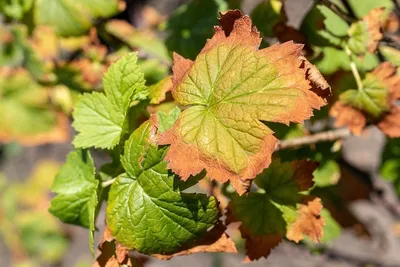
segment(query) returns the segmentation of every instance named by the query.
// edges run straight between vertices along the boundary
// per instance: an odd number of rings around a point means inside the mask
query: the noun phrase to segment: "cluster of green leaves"
[[[170,17],[144,29],[137,29],[124,20],[111,19],[121,10],[121,1],[97,0],[74,1],[70,0],[19,0],[0,2],[0,9],[4,19],[0,27],[0,108],[0,141],[16,140],[28,144],[66,140],[67,115],[73,115],[73,126],[77,132],[73,142],[74,147],[54,181],[51,190],[56,194],[51,203],[50,212],[64,222],[89,228],[90,247],[93,253],[96,218],[103,201],[107,203],[107,228],[103,242],[111,240],[116,243],[108,263],[123,264],[117,246],[162,258],[201,252],[235,252],[236,248],[224,231],[230,221],[241,221],[240,233],[246,241],[247,259],[252,260],[265,256],[284,238],[297,242],[301,240],[314,249],[313,241],[320,241],[326,246],[340,234],[340,227],[328,210],[311,193],[323,199],[329,190],[336,190],[341,176],[340,155],[340,142],[327,141],[303,147],[287,148],[275,152],[275,142],[304,137],[316,131],[314,126],[322,124],[317,131],[330,130],[334,127],[328,123],[328,107],[318,111],[307,126],[302,123],[326,103],[318,92],[325,89],[322,76],[300,53],[301,47],[290,42],[255,51],[254,46],[268,47],[275,37],[282,42],[289,40],[305,43],[304,53],[330,83],[333,89],[331,115],[336,118],[336,126],[346,126],[358,135],[367,123],[377,124],[390,138],[400,134],[395,100],[399,98],[396,69],[399,65],[399,51],[390,43],[379,42],[388,31],[384,26],[394,8],[391,0],[365,0],[361,6],[358,0],[332,0],[316,2],[304,18],[299,29],[286,25],[287,19],[284,0],[261,1],[245,19],[238,11],[231,11],[214,33],[213,26],[218,24],[218,13],[241,7],[241,0],[194,0],[179,7]],[[397,139],[389,141],[383,157],[382,175],[399,187]],[[111,162],[97,168],[89,149],[100,149],[111,157]],[[189,193],[184,190],[197,191],[201,179],[213,195]],[[227,220],[223,221],[221,215],[226,212],[223,199],[229,199]],[[251,23],[263,34],[261,41]],[[168,76],[172,64],[173,77]],[[310,167],[310,161],[320,163]]]

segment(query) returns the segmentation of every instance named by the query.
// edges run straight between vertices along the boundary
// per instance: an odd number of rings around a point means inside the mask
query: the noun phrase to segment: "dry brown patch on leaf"
[[[153,254],[152,256],[158,259],[163,260],[169,260],[173,257],[178,256],[183,256],[190,255],[195,253],[214,252],[237,253],[237,250],[235,245],[231,238],[225,233],[226,227],[220,222],[210,230],[201,240],[197,241],[193,247],[181,250],[181,251],[176,253],[167,255],[163,254]]]
[[[372,73],[388,88],[389,94],[389,101],[391,102],[395,100],[400,99],[400,77],[397,73],[397,67],[392,64],[389,62],[382,62]]]
[[[225,224],[229,226],[239,222],[239,231],[241,236],[245,241],[246,255],[243,261],[247,263],[264,257],[266,258],[277,245],[282,241],[282,237],[279,233],[275,233],[267,235],[262,235],[256,236],[251,233],[243,224],[240,220],[239,220],[233,215],[231,203],[230,203],[227,209],[226,216]],[[236,228],[237,231],[237,225]]]
[[[306,79],[310,81],[310,84],[312,88],[311,90],[316,94],[326,101],[326,99],[332,95],[331,87],[317,68],[312,64],[304,57],[300,58],[304,60],[303,61],[302,67],[306,70]]]
[[[92,266],[93,267],[118,267],[124,264],[128,266],[132,266],[131,260],[128,255],[129,250],[122,245],[116,242],[110,231],[106,225],[106,227],[103,234],[102,239],[98,247],[101,253],[96,259]]]
[[[399,30],[400,26],[400,22],[399,18],[394,11],[391,13],[390,13],[385,21],[384,20],[383,27],[384,31],[390,33],[395,33]]]
[[[287,238],[297,243],[303,239],[305,234],[314,242],[318,242],[321,240],[323,233],[323,227],[326,223],[320,214],[323,207],[319,198],[307,198],[305,203],[301,205],[298,211],[298,216],[295,222],[290,226],[286,235]]]
[[[384,8],[380,7],[382,8],[376,8],[371,10],[367,15],[363,17],[363,21],[366,23],[367,27],[367,31],[369,35],[367,47],[368,51],[371,53],[375,52],[376,49],[378,45],[378,43],[382,38],[383,36],[381,32],[382,22],[382,17],[384,13]]]
[[[265,236],[253,236],[242,224],[239,228],[243,238],[247,241],[245,242],[246,252],[246,256],[243,262],[250,262],[258,259],[262,257],[268,257],[274,247],[275,248],[282,241],[282,237],[278,234],[273,234]]]
[[[316,163],[308,160],[301,160],[293,162],[295,171],[294,175],[294,179],[300,191],[304,191],[310,189],[314,184],[313,177],[313,173],[318,166]]]
[[[392,138],[400,137],[400,107],[398,106],[392,106],[392,107],[389,113],[385,115],[382,119],[377,125],[386,135]]]
[[[339,101],[337,101],[332,107],[329,112],[332,117],[336,118],[335,125],[337,127],[343,127],[347,126],[352,133],[356,135],[360,135],[365,127],[367,121],[365,115],[360,111],[350,106],[344,104]]]

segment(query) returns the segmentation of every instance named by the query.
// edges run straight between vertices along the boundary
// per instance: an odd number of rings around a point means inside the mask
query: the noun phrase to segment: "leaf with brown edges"
[[[206,168],[209,177],[223,183],[229,180],[239,194],[246,192],[252,179],[270,164],[276,141],[272,131],[260,121],[268,121],[288,124],[292,122],[301,123],[312,116],[313,110],[325,105],[325,101],[311,90],[310,82],[307,78],[307,71],[304,67],[305,59],[301,57],[302,45],[289,42],[258,50],[261,39],[259,33],[248,16],[243,16],[240,11],[234,10],[221,15],[219,27],[215,27],[215,33],[194,61],[188,60],[174,53],[173,84],[172,94],[175,100],[183,106],[187,106],[171,129],[160,136],[159,144],[171,145],[165,159],[169,162],[168,166],[184,180]]]

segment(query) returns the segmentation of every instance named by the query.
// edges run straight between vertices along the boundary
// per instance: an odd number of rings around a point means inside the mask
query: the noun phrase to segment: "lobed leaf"
[[[299,161],[291,163],[282,163],[278,160],[273,160],[271,166],[256,177],[255,182],[260,189],[256,192],[251,192],[246,196],[242,196],[234,195],[229,205],[228,223],[234,221],[241,221],[242,223],[239,229],[246,240],[246,261],[251,261],[258,258],[267,256],[274,247],[278,245],[282,238],[284,236],[297,242],[303,238],[303,234],[307,234],[314,242],[319,241],[322,235],[322,229],[324,222],[319,215],[322,207],[319,199],[306,197],[304,193],[313,185],[312,178],[312,173],[315,169],[316,165],[310,162],[304,161]]]
[[[363,54],[367,52],[373,53],[377,49],[378,43],[382,38],[383,36],[381,32],[381,23],[384,10],[383,8],[377,8],[371,10],[362,20],[352,24],[348,31],[349,38],[348,43],[349,48],[356,54]]]
[[[109,229],[118,242],[130,249],[134,249],[146,254],[171,254],[177,252],[184,246],[191,246],[198,239],[207,232],[208,228],[214,225],[219,217],[218,204],[215,198],[200,194],[184,193],[180,191],[179,182],[174,175],[167,171],[167,164],[164,160],[166,148],[158,148],[154,141],[155,128],[148,121],[136,129],[125,144],[125,149],[121,161],[126,172],[118,177],[111,187],[109,194],[107,213],[107,218]]]
[[[246,191],[250,180],[269,165],[276,141],[272,131],[260,121],[268,121],[288,124],[292,122],[300,123],[312,116],[312,109],[319,109],[326,102],[311,90],[304,64],[305,59],[301,57],[302,46],[289,42],[260,50],[257,49],[260,43],[259,33],[251,24],[250,18],[242,15],[240,11],[230,11],[220,17],[220,26],[215,28],[216,32],[193,62],[175,54],[173,72],[173,97],[180,105],[189,106],[181,114],[173,127],[159,137],[159,144],[170,144],[166,157],[170,168],[184,179],[206,169],[208,176],[221,182],[230,181],[237,192],[241,194]]]
[[[74,119],[73,126],[79,133],[74,139],[73,144],[77,147],[83,148],[94,147],[110,149],[119,143],[121,136],[126,132],[126,117],[131,101],[146,97],[147,92],[143,75],[137,63],[137,58],[136,54],[132,53],[121,58],[109,68],[103,79],[103,85],[105,94],[97,92],[90,94],[84,94],[80,100],[76,105],[73,115]]]
[[[93,244],[94,240],[93,233],[95,229],[95,218],[97,210],[98,198],[98,181],[95,176],[94,162],[88,150],[75,150],[68,154],[66,162],[62,167],[55,179],[52,186],[51,191],[58,194],[52,199],[49,211],[51,213],[65,223],[75,224],[89,228],[89,232],[90,246],[93,254]]]

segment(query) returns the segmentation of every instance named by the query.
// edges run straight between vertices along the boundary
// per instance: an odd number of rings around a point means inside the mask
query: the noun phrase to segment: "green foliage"
[[[132,101],[145,97],[147,93],[143,76],[137,63],[137,55],[132,53],[122,58],[108,70],[103,79],[103,83],[105,94],[96,92],[89,94],[85,94],[76,105],[74,113],[74,121],[73,126],[79,133],[74,140],[74,145],[77,147],[87,148],[92,146],[100,148],[112,148],[119,143],[121,136],[126,133],[127,125],[125,124],[127,111]]]
[[[207,39],[211,37],[213,33],[212,27],[218,24],[217,18],[218,14],[218,11],[221,11],[221,6],[217,0],[209,0],[197,1],[195,0],[178,8],[171,16],[168,21],[166,28],[168,35],[166,41],[165,40],[166,45],[171,52],[174,51],[187,58],[194,59],[204,45]]]
[[[184,245],[188,245],[206,232],[209,227],[213,226],[217,219],[218,215],[217,203],[215,198],[199,194],[181,193],[179,187],[177,187],[174,175],[170,175],[163,160],[165,153],[165,148],[158,149],[156,145],[151,143],[151,124],[146,122],[131,134],[129,139],[125,144],[125,152],[121,159],[126,173],[117,177],[110,190],[107,212],[107,219],[110,230],[119,241],[127,247],[147,254],[156,253],[173,253]]]
[[[271,1],[264,1],[258,4],[253,10],[251,14],[251,19],[252,17],[253,22],[262,33],[266,37],[270,37],[274,36],[274,27],[280,22],[285,22],[286,18],[283,12],[283,2],[280,0],[273,0]]]
[[[63,36],[77,36],[82,34],[89,30],[96,18],[103,17],[113,16],[118,10],[118,0],[85,0],[78,3],[76,1],[66,0],[53,1],[51,0],[37,0],[35,4],[34,15],[36,25],[45,25],[54,26],[58,35]],[[53,12],[49,12],[50,9]]]
[[[343,103],[348,104],[355,107],[368,113],[375,118],[379,117],[381,114],[389,109],[389,102],[387,98],[388,94],[388,88],[373,74],[367,74],[363,82],[364,89],[360,90],[348,90],[340,95],[340,99]]]
[[[382,156],[382,160],[381,165],[380,172],[383,177],[389,181],[391,181],[394,185],[398,194],[400,195],[400,163],[399,159],[400,155],[400,138],[396,138],[394,139],[389,139],[386,144]]]

